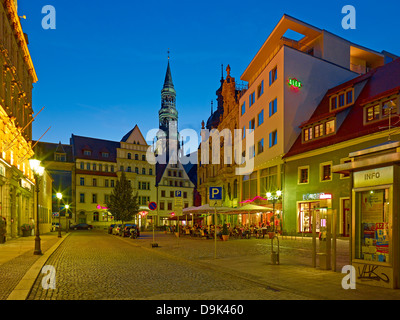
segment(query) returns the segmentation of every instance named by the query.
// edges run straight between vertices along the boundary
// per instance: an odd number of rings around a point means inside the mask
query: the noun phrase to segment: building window
[[[331,110],[333,110],[337,109],[337,96],[333,96],[330,100]]]
[[[271,86],[277,79],[277,66],[273,68],[269,73],[269,85]]]
[[[331,169],[332,163],[322,163],[324,164],[320,164],[320,181],[330,181],[332,180],[332,176]]]
[[[97,186],[97,179],[93,178],[92,182],[93,184],[91,185],[96,186]]]
[[[138,154],[135,154],[135,160],[138,160]]]
[[[311,140],[312,140],[313,136],[313,132],[312,128],[313,127],[304,129],[304,136],[303,134],[304,140],[305,142]]]
[[[127,156],[128,159],[131,159],[131,153],[128,153]]]
[[[242,116],[245,112],[246,110],[245,103],[244,101],[241,107],[241,114]]]
[[[110,180],[110,185],[112,188],[116,185],[115,184],[114,180]]]
[[[255,145],[253,145],[249,147],[249,159],[251,159],[255,157]]]
[[[97,194],[92,194],[92,203],[97,203]]]
[[[80,165],[80,169],[82,169],[83,171],[84,167],[84,162],[81,162]]]
[[[257,94],[258,98],[263,94],[264,90],[264,80],[262,80],[257,89]]]
[[[249,97],[249,107],[251,107],[255,102],[255,92],[254,92],[250,94]]]
[[[66,162],[66,154],[64,153],[55,153],[55,161]]]
[[[88,171],[89,169],[90,171],[90,163],[87,163],[87,167],[86,165]]]
[[[168,202],[168,210],[171,211],[172,209],[172,203],[170,202]]]
[[[277,143],[277,130],[274,131],[269,134],[269,146],[270,148],[276,145]]]
[[[99,220],[99,212],[94,212],[93,215],[93,221],[98,222]]]
[[[186,199],[187,197],[187,192],[183,192],[183,198]]]
[[[146,173],[146,169],[144,168],[142,168],[142,174],[145,175]]]
[[[107,158],[109,157],[109,153],[107,152],[102,152],[101,156],[102,154],[102,157]]]
[[[314,137],[317,138],[321,136],[323,136],[324,132],[323,133],[324,126],[323,124],[319,124],[315,126],[314,127]]]
[[[331,121],[327,121],[325,125],[325,131],[327,135],[335,132],[335,120],[329,120]]]
[[[258,146],[257,150],[258,154],[262,153],[264,150],[264,139],[262,139],[258,142]]]
[[[330,98],[330,110],[332,111],[337,109],[338,108],[346,107],[354,103],[354,89],[352,88],[348,90],[334,95]]]
[[[251,133],[255,128],[255,120],[254,118],[250,120],[249,123],[249,133]]]
[[[137,167],[135,167],[135,173],[138,174],[139,174],[139,168]]]
[[[85,203],[85,194],[84,193],[80,193],[80,203]]]
[[[346,94],[346,104],[349,105],[347,104],[352,104],[353,102],[353,90],[349,90],[351,91],[347,91]]]
[[[343,107],[345,104],[345,93],[343,93],[339,95],[339,107]]]
[[[84,152],[83,152],[85,156],[91,156],[91,151],[89,150],[84,150]]]
[[[161,197],[166,197],[166,193],[165,190],[162,190],[161,193]]]
[[[142,161],[146,161],[146,156],[144,155],[142,155]]]
[[[298,170],[298,184],[307,184],[309,181],[309,166],[305,166],[303,167],[299,167]]]
[[[107,179],[105,179],[105,187],[109,187],[109,180]]]
[[[127,167],[127,172],[132,172],[132,171],[130,166]]]
[[[264,108],[258,115],[258,126],[260,126],[264,121]]]
[[[242,139],[244,139],[246,135],[245,132],[246,132],[246,128],[244,125],[243,127],[242,131],[243,129],[242,135]]]
[[[174,191],[170,191],[170,197],[173,198],[174,196]]]
[[[270,117],[277,112],[277,98],[276,98],[270,102],[269,105],[269,115]]]
[[[80,185],[83,186],[85,185],[85,178],[84,177],[80,177]]]
[[[165,205],[163,201],[161,201],[160,204],[160,210],[165,210]]]

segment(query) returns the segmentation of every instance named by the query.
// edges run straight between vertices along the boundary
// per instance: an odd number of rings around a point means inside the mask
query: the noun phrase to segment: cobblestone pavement
[[[349,263],[349,240],[340,238],[337,242],[337,272],[311,267],[312,243],[310,238],[279,237],[281,265],[271,265],[271,239],[246,239],[223,241],[217,240],[216,252],[214,239],[202,239],[185,236],[178,238],[173,234],[155,233],[145,232],[135,240],[107,234],[106,231],[73,232],[50,257],[46,264],[54,266],[56,271],[56,290],[43,290],[41,284],[43,276],[39,276],[28,299],[81,300],[121,300],[125,299],[164,300],[301,300],[309,299],[318,300],[400,300],[400,290],[385,289],[357,283],[357,290],[344,290],[341,285],[342,278],[341,267]],[[326,243],[317,241],[318,251],[322,251]],[[159,246],[154,248],[150,245],[155,242]]]
[[[54,266],[56,273],[56,289],[43,290],[42,285],[43,276],[39,276],[27,300],[111,300],[115,299],[180,300],[211,300],[232,299],[253,300],[290,299],[303,299],[307,297],[280,290],[275,290],[264,283],[256,282],[219,271],[214,268],[201,266],[190,260],[163,254],[155,249],[141,247],[139,242],[131,239],[110,235],[100,231],[73,232],[60,246],[49,259],[46,264]],[[143,237],[147,242],[152,237]]]
[[[5,300],[22,278],[32,265],[38,260],[40,256],[33,254],[34,246],[33,237],[29,237],[29,239],[22,239],[19,241],[31,241],[32,249],[21,254],[15,256],[15,258],[9,260],[3,263],[0,263],[0,300]],[[42,236],[45,240],[42,239],[42,250],[46,251],[55,244],[58,240],[58,238],[51,238],[47,240],[45,236]],[[17,240],[11,248],[17,253],[21,249]],[[0,251],[4,248],[0,247]]]

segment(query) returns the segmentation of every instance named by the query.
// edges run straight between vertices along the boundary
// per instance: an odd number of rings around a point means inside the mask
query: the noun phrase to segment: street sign
[[[210,187],[209,190],[209,202],[210,206],[221,206],[222,204],[222,187]]]
[[[182,191],[178,190],[176,190],[175,193],[175,198],[180,197],[182,197]]]
[[[222,187],[210,187],[209,190],[209,200],[222,200]]]
[[[150,202],[149,205],[149,209],[153,211],[157,209],[157,204],[154,202]]]
[[[178,190],[175,191],[174,202],[174,206],[177,207],[183,207],[182,191]]]

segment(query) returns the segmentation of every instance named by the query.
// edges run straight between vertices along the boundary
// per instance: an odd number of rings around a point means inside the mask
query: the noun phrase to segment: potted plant
[[[22,235],[23,237],[27,237],[31,235],[31,232],[33,229],[32,225],[28,224],[23,224],[21,227]]]
[[[226,223],[223,224],[222,235],[222,239],[223,241],[227,241],[229,238],[229,231]]]

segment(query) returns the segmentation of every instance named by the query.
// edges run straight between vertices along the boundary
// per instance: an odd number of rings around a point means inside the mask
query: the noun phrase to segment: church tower
[[[172,79],[169,57],[168,58],[168,64],[163,87],[161,91],[161,107],[159,111],[159,129],[157,153],[165,153],[168,162],[169,157],[171,156],[170,151],[178,152],[180,148],[179,142],[178,127],[178,113],[176,107],[176,91],[175,91]]]

